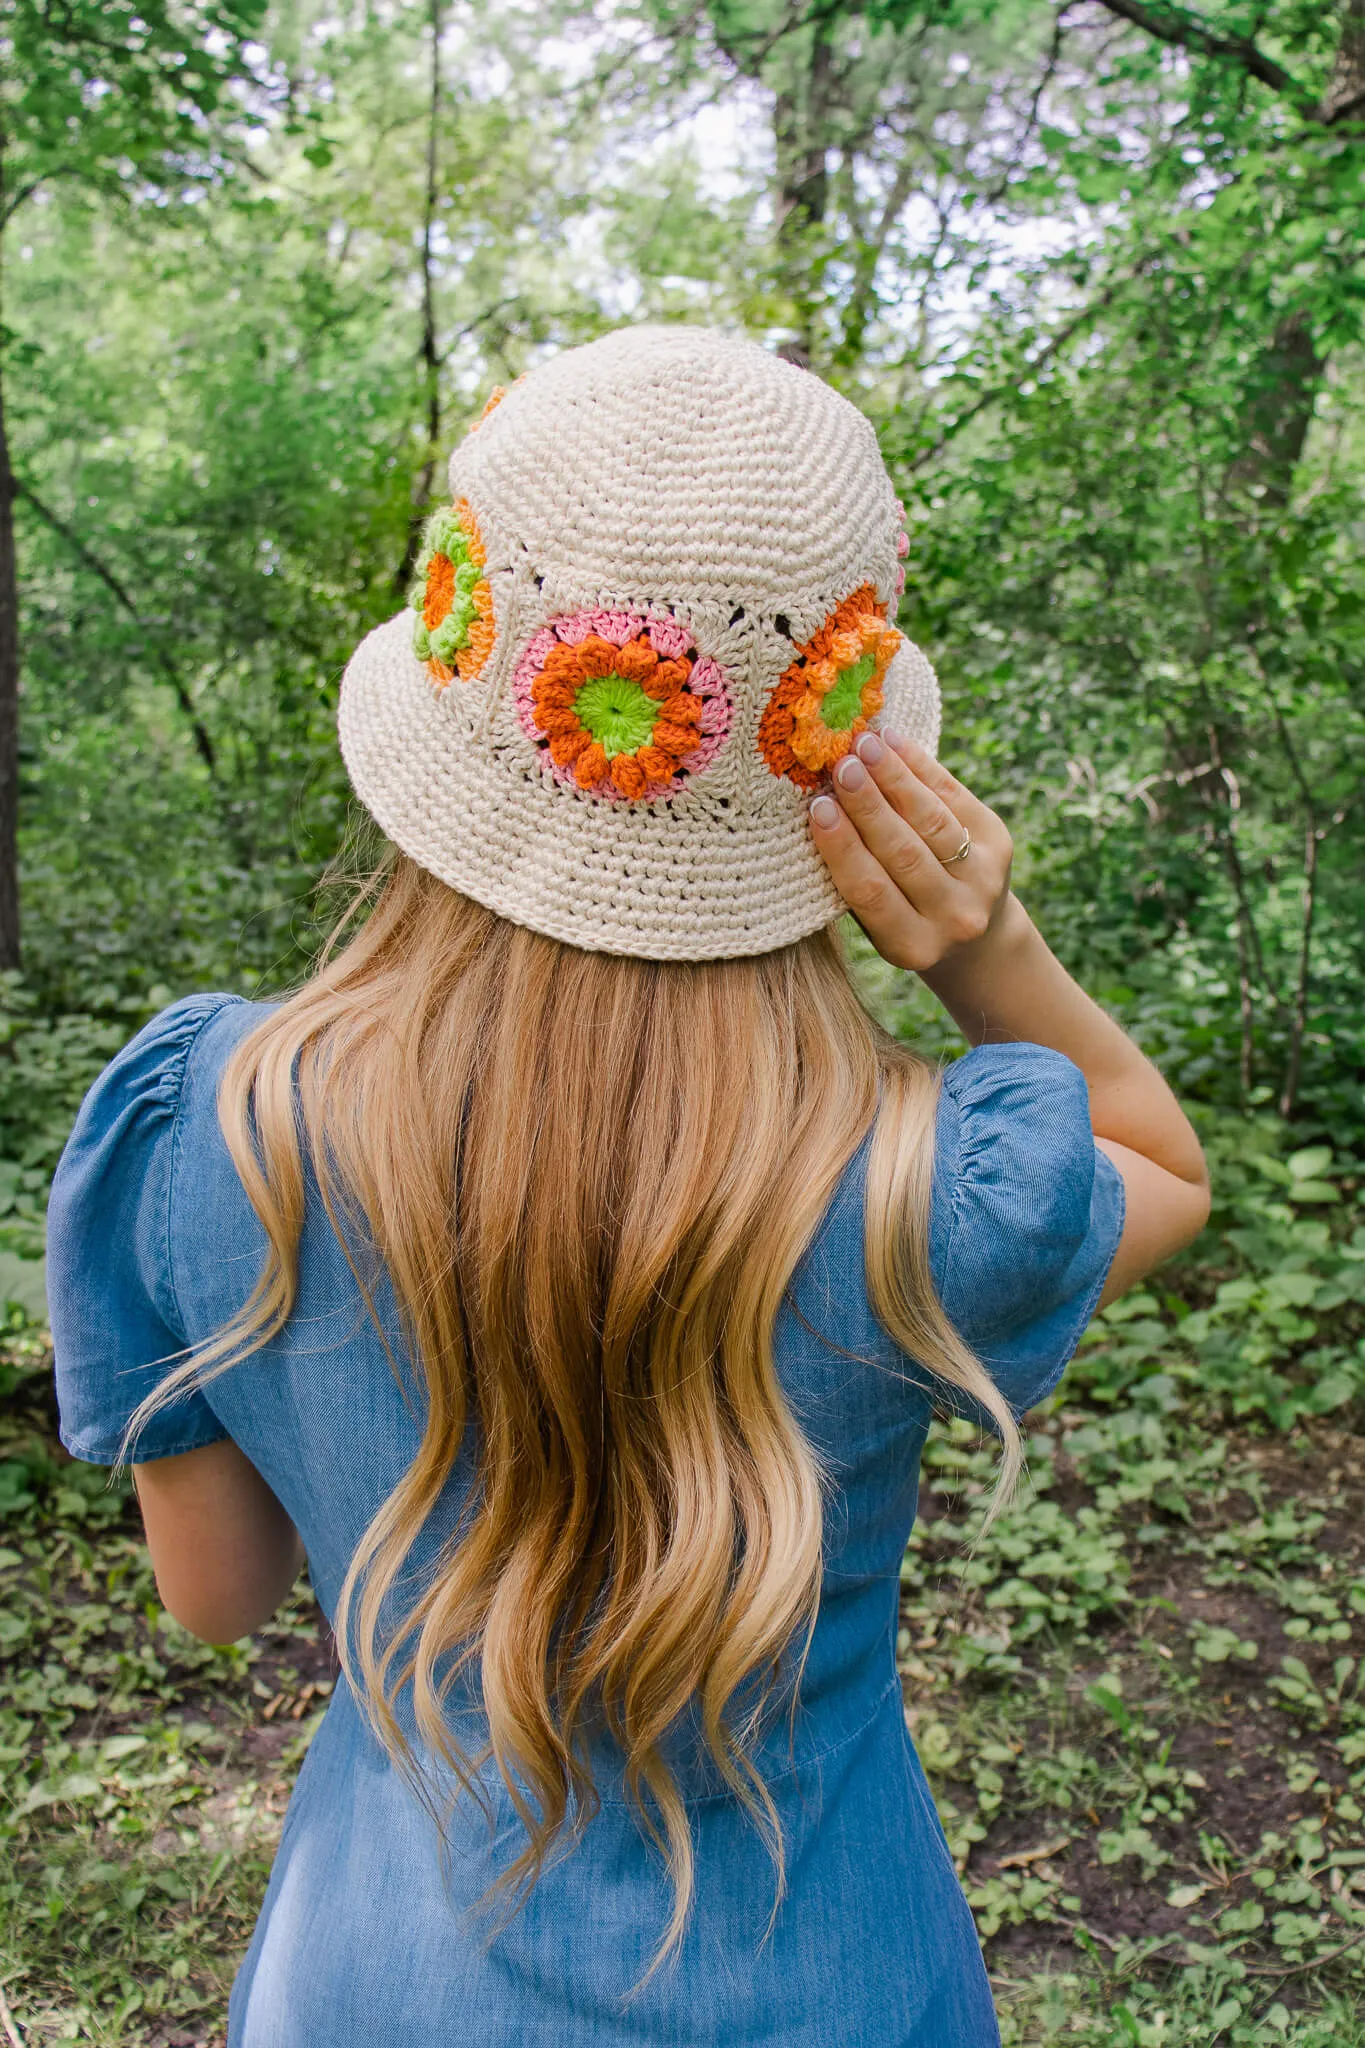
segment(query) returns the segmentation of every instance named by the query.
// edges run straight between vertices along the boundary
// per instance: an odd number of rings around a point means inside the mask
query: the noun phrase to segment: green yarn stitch
[[[433,657],[452,667],[457,653],[467,645],[471,626],[477,612],[471,595],[482,577],[482,571],[469,557],[469,538],[451,508],[442,508],[432,515],[424,529],[421,553],[408,595],[409,606],[418,613],[412,644],[417,658],[424,661]],[[456,571],[451,609],[434,629],[428,629],[421,615],[425,607],[427,580],[432,558],[442,553],[454,563]]]
[[[574,697],[574,709],[583,727],[603,748],[609,759],[623,753],[632,753],[650,742],[659,713],[659,706],[638,683],[613,674],[588,679]]]
[[[868,652],[854,665],[840,671],[835,685],[824,697],[821,707],[821,716],[827,730],[849,730],[860,713],[862,689],[876,672],[876,656],[874,652]]]

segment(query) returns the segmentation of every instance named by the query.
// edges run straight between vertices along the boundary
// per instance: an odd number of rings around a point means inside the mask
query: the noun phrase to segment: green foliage
[[[958,687],[952,738],[1023,827],[1026,877],[1049,928],[1145,1033],[1183,1084],[1221,1100],[1297,1099],[1302,1078],[1320,1108],[1359,1124],[1361,934],[1352,894],[1361,859],[1365,652],[1360,551],[1360,244],[1365,148],[1358,122],[1337,125],[1333,95],[1357,76],[1345,9],[1263,8],[1256,34],[1294,73],[1279,93],[1248,85],[1245,67],[1192,41],[1177,85],[1160,38],[1119,38],[1107,48],[1084,102],[1045,77],[1038,137],[1020,150],[1005,184],[1012,218],[1085,216],[1057,256],[1020,270],[955,356],[931,403],[901,403],[886,419],[885,443],[904,480],[910,512],[909,623],[945,657]],[[1200,12],[1212,34],[1244,34],[1243,9]],[[1049,301],[1068,309],[1040,332]]]
[[[195,0],[172,7],[159,0],[135,6],[123,0],[70,0],[56,9],[32,0],[12,0],[6,11],[0,70],[5,89],[0,145],[11,155],[6,174],[13,205],[45,179],[76,179],[119,190],[152,180],[176,186],[214,174],[212,122],[236,80],[253,77],[246,44],[264,21],[267,0]]]
[[[1126,1401],[1158,1411],[1170,1405],[1176,1386],[1196,1387],[1232,1417],[1258,1415],[1285,1430],[1300,1416],[1360,1411],[1365,1397],[1365,1231],[1357,1160],[1325,1143],[1304,1147],[1273,1117],[1245,1120],[1205,1112],[1200,1119],[1214,1187],[1214,1210],[1205,1241],[1192,1260],[1162,1276],[1160,1295],[1146,1290],[1127,1296],[1092,1328],[1073,1374],[1100,1403]]]

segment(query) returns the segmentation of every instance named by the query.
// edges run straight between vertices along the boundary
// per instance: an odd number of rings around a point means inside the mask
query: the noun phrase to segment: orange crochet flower
[[[461,498],[451,508],[438,511],[427,523],[409,603],[419,616],[414,633],[414,651],[426,664],[433,683],[440,691],[458,674],[467,683],[479,675],[491,652],[495,635],[493,593],[485,574],[486,552],[469,502]]]
[[[886,606],[878,601],[873,586],[866,585],[848,597],[829,615],[812,639],[801,646],[769,698],[760,723],[758,741],[764,762],[772,774],[787,777],[803,790],[815,790],[834,763],[849,752],[856,737],[884,707],[883,680],[902,635],[886,624]]]
[[[689,633],[674,620],[600,611],[556,621],[535,636],[518,666],[514,689],[523,728],[547,756],[557,777],[597,796],[630,802],[672,794],[713,759],[729,727],[732,705],[721,671],[709,657],[699,655]]]

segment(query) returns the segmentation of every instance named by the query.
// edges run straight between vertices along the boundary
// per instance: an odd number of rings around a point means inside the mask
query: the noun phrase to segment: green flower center
[[[588,679],[575,694],[574,709],[583,727],[603,748],[609,759],[623,753],[632,753],[650,742],[659,713],[659,706],[636,681],[611,674]]]
[[[876,666],[876,652],[868,652],[853,666],[841,670],[835,683],[822,700],[821,713],[826,728],[830,730],[848,730],[860,714],[863,687],[874,677]]]

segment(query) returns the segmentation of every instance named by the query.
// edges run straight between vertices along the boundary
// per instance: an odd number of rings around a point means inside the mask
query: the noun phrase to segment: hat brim
[[[710,772],[670,799],[629,805],[605,803],[556,780],[516,725],[509,706],[494,707],[490,729],[479,727],[481,692],[465,704],[458,681],[438,696],[412,648],[412,616],[406,610],[372,631],[356,650],[343,679],[338,722],[342,754],[355,792],[389,839],[438,879],[512,921],[585,950],[656,959],[699,960],[759,955],[796,941],[839,918],[845,908],[812,841],[804,797],[775,778],[770,802],[736,803],[732,778]],[[906,641],[887,670],[883,720],[936,747],[939,718],[938,689],[928,661]],[[747,738],[736,729],[724,752]]]

